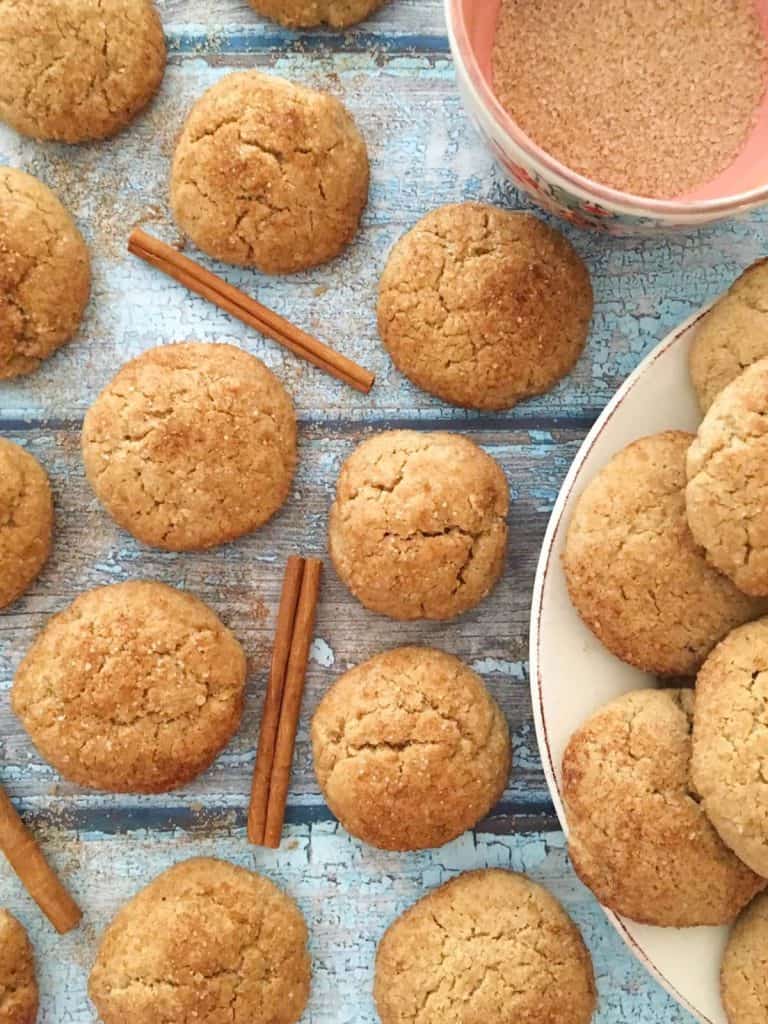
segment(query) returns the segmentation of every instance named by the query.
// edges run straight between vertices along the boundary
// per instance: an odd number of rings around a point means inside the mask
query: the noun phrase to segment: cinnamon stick
[[[259,737],[258,749],[252,784],[247,831],[249,842],[259,845],[263,844],[271,777],[282,704],[285,678],[291,647],[305,561],[301,556],[290,556],[287,562],[277,619],[274,645]]]
[[[370,391],[375,381],[373,374],[308,334],[295,325],[170,246],[136,227],[130,234],[128,244],[129,251],[207,300],[335,378],[366,394]]]
[[[78,924],[82,916],[82,912],[62,884],[46,860],[39,846],[22,821],[6,792],[0,786],[0,847],[29,893],[59,933],[66,933]]]
[[[280,719],[275,748],[263,845],[270,848],[276,848],[280,845],[292,768],[295,742],[305,683],[306,668],[313,634],[322,566],[320,559],[307,559],[305,564],[284,688]]]

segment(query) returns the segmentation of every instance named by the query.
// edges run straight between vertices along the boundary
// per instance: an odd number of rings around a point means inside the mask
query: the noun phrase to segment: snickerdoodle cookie
[[[766,951],[768,947],[768,893],[755,899],[738,920],[731,933],[721,966],[721,993],[729,1024],[763,1024],[768,1018],[768,973],[766,969]]]
[[[503,869],[464,873],[421,899],[388,928],[377,951],[374,995],[382,1024],[467,1024],[471,1022],[588,1024],[596,1007],[596,991],[591,958],[578,930],[561,905],[546,889],[524,876]]]
[[[242,350],[227,344],[180,343],[151,349],[123,366],[86,414],[82,435],[82,448],[87,476],[97,495],[116,522],[146,544],[170,550],[198,550],[228,542],[263,525],[283,504],[290,489],[296,458],[297,430],[292,402],[279,380],[261,361]]]
[[[151,0],[0,0],[0,118],[23,134],[39,139],[73,143],[104,138],[117,133],[144,108],[160,86],[165,69],[166,53],[161,21]]]
[[[38,1004],[38,989],[36,980],[34,952],[25,929],[9,911],[0,908],[0,1024],[34,1024],[37,1018]]]
[[[705,550],[712,565],[729,576],[743,592],[753,595],[768,595],[768,357],[751,365],[717,395],[709,409],[688,452],[686,500],[687,517],[694,538]]]
[[[704,810],[726,844],[749,866],[764,877],[768,877],[768,783],[764,766],[768,750],[768,617],[735,629],[714,649],[697,675],[693,738],[692,775],[694,788],[701,796]]]
[[[565,237],[531,214],[506,211],[477,202],[440,207],[426,216],[394,246],[379,286],[378,319],[380,335],[397,367],[419,387],[457,405],[485,409],[508,408],[527,396],[545,392],[572,369],[585,343],[594,304],[588,270]]]
[[[477,675],[454,656],[435,649],[406,647],[383,653],[345,673],[325,695],[312,721],[312,742],[316,775],[330,809],[350,833],[373,846],[391,850],[414,850],[441,846],[474,826],[489,811],[504,791],[510,770],[510,745],[508,728],[502,712]]]
[[[200,249],[217,259],[235,264],[254,266],[267,273],[289,273],[321,264],[338,255],[354,237],[368,195],[369,173],[367,149],[351,115],[336,98],[327,93],[305,88],[273,75],[250,71],[228,74],[208,90],[192,108],[176,148],[171,175],[171,206],[176,222]]]
[[[11,378],[34,371],[43,360],[72,338],[78,328],[89,296],[91,279],[89,251],[71,216],[48,187],[33,177],[11,167],[0,167],[0,379]]]
[[[361,443],[343,464],[329,521],[329,548],[337,572],[356,597],[368,608],[396,619],[451,619],[480,603],[501,576],[505,557],[509,495],[505,474],[495,460],[467,438],[453,434],[398,430],[381,433]]]
[[[68,608],[51,618],[33,644],[16,673],[12,691],[12,705],[41,755],[67,778],[84,786],[118,792],[162,792],[185,784],[209,766],[238,728],[243,707],[246,663],[241,645],[210,608],[193,596],[156,582],[134,581],[103,587],[82,594]]]
[[[700,805],[690,783],[691,738],[694,698],[693,690],[642,690],[630,692],[599,710],[572,736],[563,759],[563,796],[568,820],[569,854],[577,874],[605,906],[636,921],[659,926],[682,927],[729,924],[765,884],[724,845]]]
[[[712,647],[735,626],[757,616],[766,607],[741,593],[730,580],[711,567],[692,537],[686,521],[685,498],[685,459],[693,436],[678,430],[641,438],[618,453],[588,485],[578,501],[567,534],[564,565],[571,600],[585,622],[613,654],[643,670],[661,675],[682,676],[694,674]]]
[[[305,920],[294,901],[263,876],[217,859],[197,858],[180,863],[162,873],[121,908],[104,933],[89,982],[89,994],[104,1024],[188,1024],[192,1021],[261,1024],[294,1024],[301,1016],[309,995],[311,972]]]
[[[0,438],[0,608],[7,606],[19,597],[38,576],[50,553],[52,541],[54,514],[51,490],[46,472],[37,460],[22,448],[8,440]]]
[[[706,412],[717,395],[748,366],[768,355],[768,259],[763,259],[752,265],[737,279],[723,298],[718,301],[698,326],[690,354],[690,372],[702,411]]]
[[[294,28],[312,27],[325,24],[335,28],[345,28],[365,19],[383,5],[386,0],[249,0],[256,11],[284,25]]]

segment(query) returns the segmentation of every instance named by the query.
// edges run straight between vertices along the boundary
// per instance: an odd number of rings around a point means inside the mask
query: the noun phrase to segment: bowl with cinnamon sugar
[[[617,234],[659,234],[733,217],[768,202],[768,0],[481,0],[445,0],[449,34],[462,98],[476,128],[510,178],[542,206],[578,224]]]

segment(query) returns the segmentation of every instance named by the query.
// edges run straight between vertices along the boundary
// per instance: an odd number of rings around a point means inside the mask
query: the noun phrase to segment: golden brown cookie
[[[470,1024],[521,1024],[526,1023],[589,1024],[596,1006],[596,990],[591,959],[578,930],[558,901],[544,888],[524,876],[500,869],[464,873],[421,899],[389,927],[377,950],[374,996],[382,1024]]]
[[[34,951],[24,928],[9,911],[0,908],[0,1024],[34,1024],[37,1018],[38,1004],[38,989],[36,980]]]
[[[531,214],[507,211],[476,202],[444,206],[428,214],[394,246],[380,283],[378,309],[379,334],[397,367],[419,387],[453,404],[480,409],[509,408],[525,397],[545,392],[572,369],[586,342],[593,306],[592,288],[586,267],[565,237]]]
[[[52,353],[72,338],[79,326],[89,296],[91,279],[89,251],[72,218],[50,189],[33,177],[11,167],[0,167],[0,380],[32,372]],[[0,38],[2,33],[2,4],[0,0]]]
[[[430,648],[406,647],[382,653],[342,675],[319,704],[312,723],[312,742],[316,775],[330,809],[351,834],[376,847],[391,850],[416,850],[441,846],[471,828],[488,813],[504,791],[510,772],[510,746],[508,726],[500,709],[478,675],[452,655]]]
[[[694,674],[710,650],[731,628],[759,615],[767,606],[743,595],[731,581],[711,567],[691,536],[687,523],[685,505],[685,459],[693,436],[680,431],[670,431],[639,439],[615,455],[586,488],[579,499],[569,526],[563,562],[571,600],[587,625],[614,655],[642,670],[660,675],[687,676]]]
[[[502,574],[506,550],[509,495],[505,475],[496,461],[467,438],[453,434],[398,430],[378,434],[360,444],[342,466],[329,522],[329,548],[337,572],[356,597],[368,608],[396,619],[450,619],[477,605],[489,592]]]
[[[254,266],[267,273],[289,273],[321,264],[337,256],[353,239],[368,195],[369,173],[367,149],[351,115],[335,96],[303,87],[275,76],[248,70],[227,75],[206,91],[191,110],[176,148],[171,175],[171,205],[175,221],[200,249],[213,257],[234,264]]]
[[[364,20],[382,6],[385,0],[250,0],[252,7],[258,12],[284,25],[294,28],[303,28],[328,25],[334,28],[345,28]]]
[[[768,357],[768,259],[762,259],[751,266],[740,275],[723,298],[718,301],[698,326],[690,354],[690,372],[702,411],[706,412],[717,395],[748,366],[760,359]]]
[[[721,966],[721,993],[729,1024],[763,1024],[768,1018],[768,973],[766,969],[766,950],[768,946],[768,894],[763,894],[755,899],[738,920],[731,933]]]
[[[251,1024],[296,1024],[304,1010],[310,990],[311,963],[307,948],[307,926],[295,902],[263,876],[217,859],[198,858],[182,862],[162,873],[121,908],[104,933],[89,982],[89,994],[104,1024],[181,1024],[236,1021]]]
[[[764,766],[768,721],[768,617],[736,629],[718,645],[703,665],[697,677],[693,738],[692,777],[695,790],[701,795],[703,809],[726,844],[749,866],[764,877],[768,877],[768,783]]]
[[[767,357],[754,363],[719,393],[711,405],[688,452],[687,465],[686,511],[691,531],[697,543],[704,548],[712,565],[729,576],[743,592],[756,596],[768,596],[768,361]]]
[[[597,711],[572,737],[564,754],[562,791],[568,822],[569,855],[577,874],[605,907],[642,923],[670,927],[729,924],[766,882],[751,871],[725,846],[703,812],[690,782],[691,739],[694,699],[693,690],[645,689],[628,693]]]
[[[164,792],[189,782],[210,765],[238,728],[243,707],[247,660],[239,643],[209,607],[195,597],[159,583],[134,581],[94,589],[78,597],[67,609],[52,617],[38,636],[17,671],[12,690],[12,705],[41,755],[67,779],[88,787],[117,792]]]
[[[242,350],[227,344],[180,343],[151,349],[123,366],[88,411],[83,425],[82,448],[86,471],[95,493],[118,524],[146,544],[170,550],[199,550],[228,542],[261,526],[282,506],[289,492],[296,461],[296,421],[291,400],[279,380],[261,361]]]
[[[0,0],[0,118],[23,134],[39,139],[73,143],[105,138],[118,132],[144,108],[158,89],[165,71],[166,53],[161,21],[151,0]]]
[[[38,576],[51,551],[54,516],[52,493],[46,472],[34,457],[16,444],[0,438],[0,608],[9,605],[25,591]]]

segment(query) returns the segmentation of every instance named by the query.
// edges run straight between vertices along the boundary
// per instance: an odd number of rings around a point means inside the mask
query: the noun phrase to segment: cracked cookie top
[[[688,527],[685,505],[685,458],[693,436],[682,431],[670,431],[642,438],[623,449],[590,482],[578,500],[568,530],[563,561],[570,598],[586,624],[614,655],[644,671],[671,676],[693,676],[713,646],[734,627],[765,611],[766,605],[742,594],[733,583],[710,566]]]
[[[381,338],[397,367],[419,387],[459,406],[486,409],[509,408],[525,397],[547,391],[574,366],[586,342],[593,306],[592,288],[586,267],[564,236],[530,214],[504,211],[478,202],[444,206],[428,214],[394,246],[380,283],[377,319]]]
[[[152,0],[0,0],[0,118],[18,131],[33,138],[73,143],[104,138],[115,134],[141,111],[157,91],[165,71],[166,53],[161,22]]]
[[[505,474],[495,460],[467,438],[456,434],[402,430],[379,433],[360,444],[343,465],[329,519],[329,548],[337,572],[356,597],[368,608],[396,619],[450,619],[477,605],[489,592],[502,574],[506,550],[509,495]]]
[[[672,927],[728,925],[766,883],[742,863],[721,840],[705,814],[690,779],[691,740],[694,700],[693,690],[644,690],[630,692],[596,712],[571,738],[563,758],[563,796],[568,822],[569,855],[576,873],[604,906],[644,924]]]
[[[706,413],[716,396],[748,366],[768,355],[768,259],[761,259],[739,276],[723,298],[719,300],[698,326],[690,354],[690,372],[702,411]]]
[[[14,916],[7,910],[0,908],[0,1023],[5,1024],[35,1024],[38,1008],[38,990],[35,971],[34,951],[24,928]]]
[[[692,777],[705,811],[726,844],[749,866],[764,877],[768,877],[768,770],[766,766],[766,740],[768,736],[768,617],[736,629],[718,645],[701,668],[697,678],[693,736]]]
[[[32,176],[10,167],[0,167],[0,380],[32,372],[52,353],[72,338],[78,328],[89,296],[91,279],[89,251],[72,218],[50,189]],[[2,30],[2,4],[0,0],[0,34]]]
[[[708,559],[718,569],[729,576],[743,592],[757,596],[768,596],[768,357],[749,366],[714,399],[688,452],[686,502],[688,522],[694,538],[706,551]]]
[[[50,554],[54,519],[53,503],[50,485],[45,470],[33,456],[17,445],[0,437],[0,608],[7,606],[21,595],[37,577]]]
[[[589,1024],[597,1002],[592,960],[579,932],[564,909],[548,891],[523,875],[499,869],[464,873],[421,899],[388,928],[377,951],[374,995],[382,1024],[466,1024],[470,1022],[556,1022],[560,1024]]]
[[[385,0],[250,0],[251,6],[258,12],[284,25],[294,28],[302,28],[328,25],[334,28],[345,28],[363,20],[384,4]]]
[[[283,504],[289,492],[296,461],[296,421],[291,400],[277,377],[259,360],[237,347],[224,344],[182,343],[153,348],[125,365],[99,396],[85,417],[81,445],[88,478],[98,497],[117,523],[144,543],[169,550],[198,550],[228,542],[263,525]]]
[[[195,858],[178,864],[158,876],[120,909],[103,935],[89,982],[89,994],[104,1024],[188,1024],[193,1021],[293,1024],[300,1019],[309,995],[311,971],[305,920],[294,901],[263,876],[214,858]]]
[[[332,95],[299,86],[276,76],[249,71],[229,74],[212,86],[195,104],[185,124],[175,152],[171,176],[171,206],[176,223],[206,254],[230,263],[256,267],[267,273],[289,273],[321,264],[337,256],[353,238],[368,195],[369,169],[366,146],[348,110]]]
[[[210,765],[238,728],[243,706],[247,662],[240,644],[209,607],[195,597],[159,583],[134,581],[103,587],[82,594],[67,609],[52,617],[38,636],[17,671],[12,690],[12,706],[41,755],[66,778],[81,785],[114,792],[163,792],[187,783]]]
[[[480,677],[455,657],[435,649],[407,647],[382,653],[343,675],[329,690],[318,707],[311,726],[315,773],[330,809],[350,833],[373,846],[390,850],[413,850],[439,847],[471,828],[488,813],[504,791],[510,770],[510,742],[505,718]]]
[[[766,950],[768,946],[768,894],[764,894],[753,901],[731,931],[721,967],[721,995],[729,1024],[759,1024],[768,1019],[768,973],[766,969]]]

